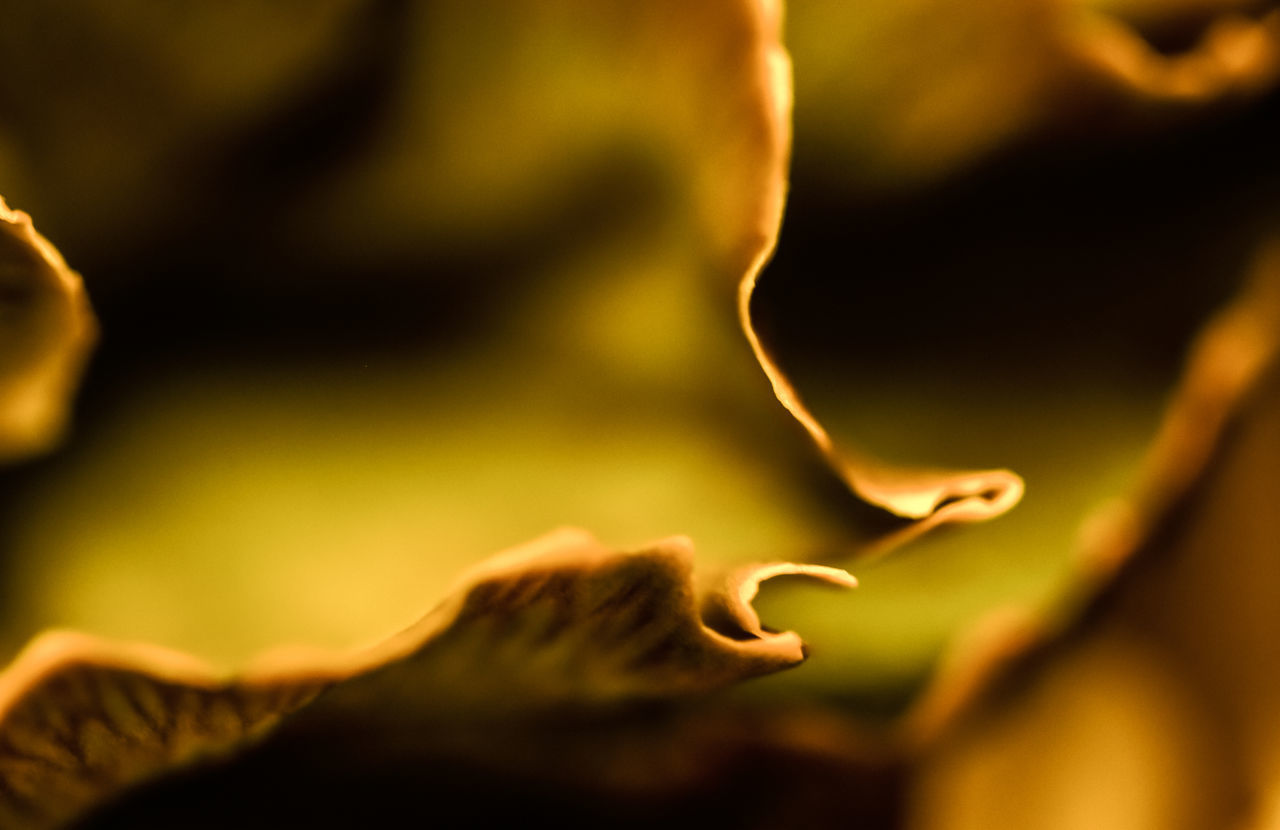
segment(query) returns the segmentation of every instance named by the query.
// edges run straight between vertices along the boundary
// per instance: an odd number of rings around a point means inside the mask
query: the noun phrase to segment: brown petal
[[[739,286],[738,313],[741,326],[757,359],[771,384],[776,398],[804,429],[826,461],[860,499],[897,517],[909,520],[911,524],[880,540],[874,547],[875,552],[885,552],[937,526],[948,523],[984,521],[1001,515],[1016,505],[1022,497],[1024,486],[1021,478],[1013,471],[1001,469],[970,471],[932,469],[889,464],[857,448],[838,446],[806,405],[756,328],[752,312],[752,301],[761,269],[772,251],[771,245],[746,274]]]
[[[57,827],[88,805],[165,767],[229,748],[271,725],[279,716],[313,698],[321,684],[300,680],[295,683],[228,683],[198,661],[184,655],[151,646],[121,644],[68,632],[51,632],[35,640],[0,677],[0,820],[6,828]]]
[[[803,659],[802,643],[796,633],[766,634],[747,603],[759,581],[782,573],[802,573],[844,585],[855,584],[844,571],[810,566],[773,565],[740,571],[730,583],[734,592],[716,605],[744,625],[732,638],[707,627],[700,615],[689,542],[676,537],[635,553],[610,552],[581,531],[564,530],[488,560],[469,572],[443,604],[412,628],[366,651],[330,656],[294,648],[267,655],[238,677],[226,679],[189,657],[153,647],[124,645],[70,633],[49,633],[32,644],[0,678],[0,814],[7,827],[48,828],[167,768],[242,745],[331,686],[307,711],[305,722],[327,729],[385,729],[399,735],[428,723],[489,722],[569,704],[580,707],[693,694],[794,665]]]

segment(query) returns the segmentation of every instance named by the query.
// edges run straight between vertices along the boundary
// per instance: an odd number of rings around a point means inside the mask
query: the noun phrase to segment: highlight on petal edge
[[[43,450],[59,438],[65,427],[68,407],[88,352],[96,337],[96,326],[79,275],[69,269],[59,252],[35,230],[28,214],[10,209],[0,196],[0,461]]]
[[[21,700],[103,706],[71,758],[17,717],[12,781],[26,787],[55,765],[72,771],[51,788],[86,796],[76,768],[118,745],[112,729],[143,737],[137,752],[94,780],[177,763],[288,775],[287,762],[331,763],[355,779],[414,767],[417,735],[455,739],[480,791],[491,768],[562,775],[542,792],[553,806],[579,781],[628,769],[621,788],[667,776],[712,805],[717,770],[791,789],[787,809],[754,814],[732,798],[740,824],[798,825],[852,789],[840,823],[988,826],[1026,764],[1025,826],[1074,817],[1078,827],[1106,825],[1090,807],[1121,807],[1128,763],[1175,757],[1188,785],[1212,796],[1271,786],[1267,439],[1250,488],[1212,475],[1247,419],[1276,410],[1257,385],[1275,359],[1275,14],[1236,0],[851,4],[792,6],[799,137],[781,251],[766,273],[787,190],[791,69],[777,3],[515,4],[496,17],[470,4],[337,0],[303,25],[255,17],[254,42],[280,45],[267,61],[218,41],[236,30],[235,8],[194,2],[179,13],[189,26],[117,3],[59,21],[43,4],[12,10],[0,99],[25,101],[0,128],[0,185],[112,293],[94,295],[112,327],[90,435],[46,466],[9,468],[8,637],[45,624],[161,641],[238,666],[266,642],[345,640],[402,627],[442,578],[488,551],[569,520],[613,542],[686,531],[717,562],[694,583],[675,540],[623,560],[576,533],[479,566],[443,607],[402,636],[358,652],[279,650],[231,676],[168,653],[58,633],[41,641],[8,676]],[[795,635],[771,633],[750,605],[759,581],[775,572],[848,579],[813,565],[741,565],[777,555],[807,563],[912,546],[904,556],[865,563],[868,591],[853,603],[799,586],[765,592],[764,615],[805,633],[817,659],[712,699],[703,694],[738,677],[791,665],[803,654]],[[1062,810],[1040,810],[1031,795],[1057,789],[1076,738],[1111,737],[1109,713],[1133,709],[1129,747],[1102,744]],[[1112,622],[1108,602],[1161,631],[1095,661],[1071,655]],[[577,574],[611,599],[596,628],[575,629]],[[1164,830],[1179,788],[1136,788]],[[1221,763],[1203,775],[1193,732],[1207,722]],[[1031,722],[1027,746],[1010,750],[988,726]],[[1008,686],[1050,689],[1049,704],[1020,722],[1026,701]],[[830,787],[778,771],[829,761]],[[649,586],[668,600],[636,604],[607,586]],[[1185,535],[1179,516],[1215,509],[1212,528]],[[629,726],[595,715],[647,698]],[[254,731],[337,682],[277,731]],[[1105,718],[1055,720],[1074,701]],[[152,27],[105,26],[119,20],[166,21]]]
[[[7,829],[54,828],[165,772],[237,751],[248,743],[265,741],[281,719],[300,711],[323,730],[372,730],[377,723],[429,747],[436,731],[427,724],[537,719],[558,708],[617,707],[702,693],[795,665],[805,659],[796,633],[765,633],[749,603],[759,582],[783,574],[800,574],[849,588],[857,583],[840,569],[780,564],[741,569],[722,587],[699,595],[689,540],[675,538],[632,553],[609,551],[583,531],[562,530],[474,566],[437,608],[410,629],[370,648],[340,655],[304,649],[277,649],[237,674],[225,677],[190,656],[152,646],[125,644],[68,632],[48,632],[32,643],[0,677],[0,820]],[[699,609],[705,605],[723,609],[732,637],[706,625]]]

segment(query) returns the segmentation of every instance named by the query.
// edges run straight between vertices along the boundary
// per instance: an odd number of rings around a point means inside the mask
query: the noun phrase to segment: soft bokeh
[[[58,625],[183,648],[231,666],[282,640],[341,647],[381,637],[413,621],[469,562],[563,524],[587,527],[613,548],[687,533],[705,567],[771,559],[852,563],[863,587],[851,595],[798,584],[769,588],[758,604],[766,623],[803,633],[811,660],[730,694],[702,732],[699,708],[654,716],[652,755],[630,756],[609,725],[582,729],[581,743],[641,779],[687,746],[700,748],[678,790],[701,807],[741,795],[738,772],[767,769],[793,815],[925,827],[1212,827],[1274,814],[1276,772],[1266,693],[1280,676],[1265,658],[1273,608],[1274,394],[1251,391],[1275,351],[1276,269],[1268,241],[1276,231],[1280,15],[1267,4],[1227,0],[803,2],[788,9],[784,37],[794,65],[794,143],[781,241],[751,303],[756,330],[835,443],[904,466],[1014,470],[1027,484],[1022,503],[996,520],[913,536],[906,522],[856,503],[777,403],[734,318],[734,291],[777,224],[786,77],[771,53],[773,16],[756,3],[512,3],[495,10],[463,2],[191,3],[169,10],[107,1],[6,9],[0,32],[0,193],[30,213],[85,278],[104,330],[68,442],[54,455],[4,471],[1,640],[10,654],[39,629]],[[837,805],[786,768],[856,788],[864,803]],[[268,748],[245,768],[258,775],[297,749]],[[878,557],[883,539],[913,539],[893,556]],[[1029,783],[1012,802],[1004,794],[1017,774]],[[658,773],[639,801],[670,784]]]
[[[281,640],[340,645],[381,637],[418,617],[462,566],[562,524],[580,525],[623,547],[679,531],[724,560],[769,559],[838,534],[841,522],[810,505],[788,468],[812,472],[734,328],[732,291],[772,229],[782,158],[758,84],[761,15],[747,3],[596,9],[593,4],[517,4],[496,15],[464,4],[371,3],[270,12],[211,3],[165,12],[106,4],[76,15],[38,6],[14,12],[8,95],[23,116],[4,128],[13,150],[2,190],[32,210],[90,281],[107,330],[81,403],[80,429],[58,457],[15,474],[9,505],[6,640],[11,648],[50,624],[163,642],[234,664]],[[221,43],[242,26],[265,44],[221,52]],[[77,141],[106,156],[81,169]],[[281,48],[268,50],[263,29],[279,32]],[[46,105],[89,98],[101,106]]]

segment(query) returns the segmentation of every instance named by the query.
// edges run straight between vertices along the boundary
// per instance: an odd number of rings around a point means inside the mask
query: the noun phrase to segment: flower
[[[502,816],[490,793],[514,790],[516,807],[581,817],[705,818],[763,824],[851,821],[986,827],[1008,806],[1002,782],[1022,773],[1021,824],[1063,815],[1085,827],[1266,815],[1270,744],[1250,733],[1269,674],[1242,672],[1237,648],[1219,659],[1166,609],[1206,618],[1178,578],[1152,578],[1163,560],[1205,578],[1203,538],[1230,538],[1233,475],[1268,493],[1267,465],[1249,470],[1229,426],[1270,447],[1263,379],[1276,349],[1276,268],[1265,244],[1245,291],[1182,276],[1246,271],[1226,256],[1179,262],[1180,252],[1253,246],[1250,223],[1226,243],[1153,176],[1169,158],[1129,167],[1126,146],[1148,146],[1211,106],[1263,92],[1274,78],[1274,19],[1209,18],[1201,46],[1168,58],[1143,41],[1161,27],[1139,14],[1033,3],[947,8],[941,25],[924,5],[795,10],[799,134],[787,225],[772,269],[756,284],[777,232],[787,178],[789,66],[772,4],[726,1],[598,8],[590,3],[516,4],[495,17],[461,3],[325,3],[295,18],[274,9],[13,11],[6,92],[21,115],[0,139],[0,188],[39,216],[89,280],[108,335],[83,399],[80,431],[61,453],[12,474],[13,640],[51,622],[182,645],[234,665],[266,643],[297,637],[334,646],[405,623],[440,577],[483,550],[570,518],[637,552],[620,554],[574,532],[478,567],[433,617],[371,651],[283,652],[233,676],[165,652],[61,634],[39,641],[5,673],[10,821],[57,822],[115,792],[92,826],[221,822],[266,789],[277,809],[236,820],[339,822],[342,808],[435,815],[447,803]],[[765,602],[768,619],[795,619],[822,658],[724,697],[702,698],[709,688],[799,661],[799,639],[765,631],[749,602],[764,577],[798,571],[848,583],[820,565],[744,565],[782,552],[799,562],[865,557],[869,584],[856,603],[795,589]],[[1160,771],[1195,782],[1202,752],[1230,771],[1190,802],[1154,782]],[[635,546],[671,521],[732,572],[692,571],[684,541]],[[936,39],[904,69],[883,45],[894,30]],[[1115,762],[1100,779],[1075,761],[1077,745]],[[1124,245],[1098,215],[1100,201],[1127,219]],[[1210,316],[1181,381],[1178,350]],[[739,321],[764,379],[729,326],[736,290]],[[831,476],[859,497],[828,510]],[[1074,159],[1086,120],[1105,138]],[[222,46],[225,30],[248,39],[237,63]],[[1078,713],[1080,728],[1053,732],[1061,708]],[[1180,222],[1177,244],[1144,232]],[[1070,202],[1082,182],[1108,198]],[[1249,213],[1228,186],[1217,203]],[[766,379],[801,433],[771,405]],[[1232,550],[1263,550],[1256,530]],[[948,569],[970,581],[939,590]],[[1109,779],[1140,781],[1134,799]],[[968,410],[979,427],[944,423]],[[1103,693],[1072,692],[1085,676]],[[910,542],[906,556],[871,559]]]

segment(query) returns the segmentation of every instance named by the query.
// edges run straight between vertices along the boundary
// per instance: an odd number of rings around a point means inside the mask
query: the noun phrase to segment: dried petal
[[[932,733],[984,684],[985,663],[1007,660],[1052,631],[1146,539],[1202,472],[1239,401],[1248,395],[1275,346],[1274,298],[1250,285],[1233,298],[1262,201],[1248,182],[1270,182],[1271,111],[1232,121],[1208,120],[1179,137],[1144,143],[1054,104],[1065,88],[1079,103],[1097,103],[1096,80],[1063,75],[1050,85],[1041,74],[1046,64],[1071,65],[1060,48],[1080,10],[1059,4],[995,2],[949,6],[927,3],[815,4],[793,10],[792,34],[831,32],[829,42],[794,46],[798,74],[797,135],[811,137],[797,154],[788,220],[775,270],[765,274],[751,325],[774,338],[756,346],[781,398],[863,497],[906,519],[867,552],[885,551],[947,520],[946,509],[988,517],[1017,499],[1024,474],[1031,496],[1000,522],[922,539],[916,556],[886,562],[861,575],[878,589],[856,606],[788,599],[815,644],[838,653],[774,684],[805,682],[822,695],[854,697],[869,711],[906,715],[912,740]],[[964,150],[946,163],[946,172],[964,174],[930,191],[899,180],[890,199],[865,186],[850,187],[841,161],[816,152],[830,136],[814,136],[815,126],[842,120],[884,142],[891,152]],[[884,480],[861,447],[893,457],[965,468],[999,462],[1017,474],[931,479]],[[900,123],[833,94],[870,81],[924,138],[921,146],[891,141]],[[807,61],[833,57],[842,37],[900,55],[847,51],[847,76],[802,80]],[[1022,138],[1045,109],[1074,120],[1028,146],[1002,130],[1012,118]],[[1106,110],[1153,124],[1150,101],[1127,88],[1125,106]],[[1195,179],[1182,173],[1195,157],[1232,157],[1236,157]],[[951,91],[952,121],[923,110]],[[990,129],[984,150],[946,146]],[[1008,103],[1041,84],[1042,97],[1024,111]],[[860,21],[854,33],[831,25],[838,14]],[[860,450],[844,465],[846,435]],[[951,500],[937,484],[962,484]],[[1219,89],[1228,100],[1249,89]],[[867,149],[851,142],[849,156]]]
[[[278,718],[313,698],[322,685],[300,677],[297,682],[227,683],[205,665],[185,655],[151,646],[120,644],[74,633],[53,632],[42,635],[0,676],[0,819],[6,828],[56,827],[93,803],[164,768],[231,748],[273,724]]]
[[[128,646],[76,634],[50,633],[35,641],[0,678],[0,814],[8,828],[52,827],[168,768],[235,748],[264,733],[284,715],[307,706],[307,722],[338,730],[385,728],[399,734],[432,723],[485,722],[546,713],[550,707],[608,705],[703,692],[798,664],[804,656],[796,633],[765,633],[748,603],[759,581],[783,573],[803,573],[847,586],[855,583],[844,571],[810,566],[771,565],[740,571],[730,583],[733,593],[710,603],[744,625],[734,638],[711,629],[700,616],[689,542],[677,537],[632,554],[608,551],[584,532],[565,530],[490,559],[469,572],[443,604],[410,629],[370,649],[342,656],[288,649],[269,654],[236,678],[225,678],[188,656],[148,646]]]
[[[781,185],[790,137],[791,84],[789,59],[779,45],[767,53],[773,80],[766,97],[775,116],[769,125],[773,139],[765,144],[779,149],[772,154],[774,175],[763,177],[767,197],[762,203],[762,228],[768,229],[738,286],[738,319],[751,347],[772,386],[775,396],[808,433],[822,455],[859,498],[898,517],[916,520],[913,525],[879,544],[882,551],[938,525],[953,522],[981,521],[998,516],[1016,505],[1024,491],[1021,479],[1009,470],[969,471],[922,470],[886,464],[857,449],[837,446],[803,401],[756,330],[750,307],[761,270],[772,254],[781,217],[783,190]]]

